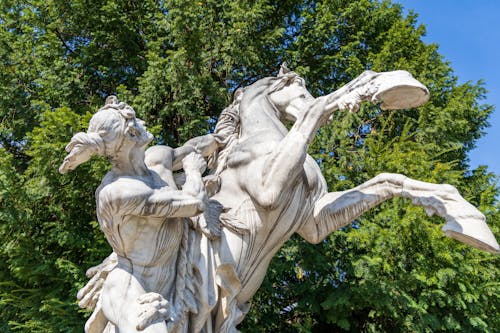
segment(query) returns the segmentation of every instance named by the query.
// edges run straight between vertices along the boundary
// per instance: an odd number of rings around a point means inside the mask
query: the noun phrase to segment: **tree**
[[[106,169],[104,161],[96,160],[63,177],[56,172],[72,133],[85,129],[92,112],[102,105],[105,97],[113,92],[129,102],[157,135],[158,142],[174,145],[211,130],[220,110],[229,103],[233,90],[275,73],[283,60],[306,79],[315,96],[332,91],[368,68],[376,71],[406,69],[430,88],[432,98],[427,105],[416,110],[386,112],[369,105],[356,114],[337,113],[329,126],[323,127],[309,150],[320,163],[332,191],[351,187],[383,171],[398,172],[426,181],[451,183],[486,214],[494,233],[499,234],[500,206],[496,198],[495,177],[484,168],[469,170],[466,154],[481,135],[493,107],[480,104],[485,93],[481,83],[458,84],[452,70],[437,51],[437,46],[421,42],[425,28],[416,24],[414,13],[404,18],[400,7],[387,1],[364,0],[284,1],[186,1],[58,0],[26,2],[3,0],[0,10],[0,194],[0,238],[3,245],[0,251],[0,331],[5,332],[81,332],[87,313],[78,310],[74,294],[86,281],[83,270],[101,261],[110,251],[95,221],[93,193]],[[366,214],[319,245],[308,245],[298,237],[291,239],[274,260],[267,277],[241,330],[246,331],[471,331],[492,332],[500,330],[498,314],[500,308],[499,259],[444,238],[439,231],[438,222],[404,200],[393,200]]]

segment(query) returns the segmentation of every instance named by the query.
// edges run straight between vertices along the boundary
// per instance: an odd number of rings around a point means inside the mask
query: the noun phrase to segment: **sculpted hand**
[[[157,293],[152,292],[141,295],[137,300],[139,304],[138,322],[136,328],[137,330],[141,331],[150,325],[156,322],[165,321],[173,321],[174,319],[171,315],[171,311],[169,302],[163,298],[163,296]]]
[[[197,153],[193,152],[191,152],[182,160],[183,164],[183,169],[187,171],[189,171],[196,170],[200,172],[200,174],[204,172],[206,169],[207,165],[205,161],[201,155]]]
[[[74,170],[78,165],[82,164],[90,159],[93,153],[94,152],[87,147],[82,145],[77,144],[64,159],[63,162],[59,168],[59,173],[64,174],[71,170]]]
[[[90,278],[89,282],[81,289],[79,291],[77,295],[77,299],[80,300],[78,304],[80,308],[84,308],[88,310],[92,310],[95,308],[96,304],[99,299],[101,293],[102,287],[107,276],[111,270],[115,267],[117,263],[116,255],[117,254],[113,253],[105,259],[102,263],[87,270],[86,274],[88,278]]]
[[[81,132],[74,135],[69,143],[65,149],[69,154],[65,158],[63,162],[59,168],[59,172],[62,174],[74,169],[79,165],[89,160],[94,154],[103,153],[104,149],[103,142],[99,134],[95,133],[85,133]]]
[[[192,150],[198,152],[202,151],[204,147],[207,143],[206,144],[206,139],[203,137],[196,137],[187,141],[184,145],[184,146],[192,148]]]
[[[337,102],[338,108],[341,110],[347,110],[352,113],[353,113],[359,110],[361,102],[362,102],[362,96],[355,90],[351,92],[340,97]]]

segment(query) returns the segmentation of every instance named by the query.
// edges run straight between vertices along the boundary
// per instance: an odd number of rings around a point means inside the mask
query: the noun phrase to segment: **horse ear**
[[[109,95],[106,99],[105,104],[106,105],[118,104],[118,99],[117,97],[113,95]]]
[[[285,62],[284,61],[281,65],[280,70],[278,74],[278,77],[280,77],[284,76],[288,73],[292,71],[287,67],[287,63]]]

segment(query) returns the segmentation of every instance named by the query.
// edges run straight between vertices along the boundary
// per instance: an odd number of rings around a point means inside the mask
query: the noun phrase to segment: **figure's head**
[[[60,173],[65,173],[90,159],[95,154],[105,156],[110,160],[114,160],[121,154],[127,154],[133,148],[144,148],[150,143],[153,138],[152,134],[147,131],[142,120],[136,118],[134,110],[128,105],[122,102],[119,103],[115,96],[109,96],[106,100],[105,105],[91,118],[87,133],[80,132],[74,135],[69,143],[66,147],[67,155],[59,169]]]
[[[278,78],[269,89],[268,94],[269,100],[280,113],[281,117],[287,120],[295,121],[300,113],[304,111],[304,107],[313,101],[314,97],[309,92],[306,88],[305,81],[296,73],[288,69],[285,64],[283,64],[278,74]]]

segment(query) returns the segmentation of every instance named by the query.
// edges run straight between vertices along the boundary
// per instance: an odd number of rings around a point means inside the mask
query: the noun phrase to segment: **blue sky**
[[[428,43],[435,43],[439,45],[439,51],[446,61],[449,61],[460,82],[484,80],[485,87],[488,91],[485,103],[497,106],[489,121],[492,125],[486,129],[487,134],[477,142],[477,147],[469,154],[471,169],[481,165],[487,165],[490,171],[500,175],[500,21],[500,0],[392,0],[403,5],[406,14],[410,9],[418,14],[418,23],[426,26],[427,33],[423,40]]]

